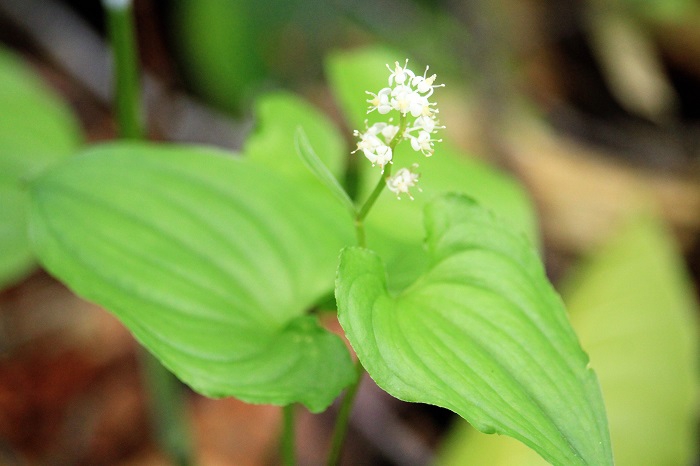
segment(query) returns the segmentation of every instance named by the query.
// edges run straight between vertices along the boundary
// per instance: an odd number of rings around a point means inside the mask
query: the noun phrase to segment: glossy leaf
[[[560,300],[546,279],[536,252],[522,234],[515,232],[496,217],[465,196],[450,195],[439,198],[427,206],[425,214],[429,260],[427,271],[405,291],[395,296],[387,292],[384,267],[376,254],[365,248],[348,248],[342,253],[336,283],[336,296],[341,324],[365,368],[380,387],[399,399],[438,405],[456,412],[482,432],[504,434],[522,441],[555,465],[611,465],[612,461],[605,411],[596,378],[571,328]]]
[[[580,270],[564,284],[564,297],[571,314],[572,323],[591,358],[591,362],[598,375],[606,402],[615,460],[617,466],[678,466],[691,464],[697,453],[698,353],[697,304],[680,256],[671,237],[656,218],[646,217],[630,223],[590,258]],[[472,464],[486,464],[494,466],[540,466],[546,463],[507,438],[492,438],[473,431],[464,425],[459,425],[451,435],[437,462],[441,466]]]
[[[252,403],[287,404],[300,401],[314,411],[323,410],[355,376],[347,349],[339,338],[320,327],[316,319],[304,313],[331,288],[338,250],[352,238],[351,224],[337,202],[323,190],[286,180],[260,165],[209,149],[123,143],[95,148],[44,175],[32,184],[32,238],[43,265],[80,295],[109,309],[174,373],[200,393],[213,397],[233,396]]]
[[[355,206],[345,190],[341,186],[339,182],[320,159],[311,145],[303,129],[299,127],[295,136],[295,147],[299,156],[311,173],[313,173],[319,181],[321,181],[336,198],[351,213],[355,211]]]
[[[316,176],[312,174],[295,153],[295,135],[298,129],[302,128],[319,159],[335,178],[339,177],[344,170],[347,151],[344,140],[328,117],[300,98],[290,93],[276,92],[261,97],[256,103],[256,130],[247,140],[243,151],[246,157],[290,178],[306,182],[316,182]]]
[[[8,51],[0,48],[0,288],[18,280],[32,268],[35,262],[26,233],[26,195],[24,185],[26,181],[47,167],[69,156],[79,146],[80,138],[77,122],[64,103],[49,91],[28,66]]]

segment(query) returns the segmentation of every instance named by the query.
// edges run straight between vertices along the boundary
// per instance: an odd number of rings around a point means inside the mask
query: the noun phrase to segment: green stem
[[[364,219],[383,190],[391,173],[391,164],[385,167],[384,175],[383,173],[374,189],[360,210],[358,210],[355,219],[355,227],[357,242],[360,247],[366,247],[366,242],[364,226]]]
[[[359,211],[356,217],[356,222],[362,223],[364,219],[367,215],[371,209],[386,185],[386,181],[390,178],[392,166],[387,164],[383,173],[374,189]]]
[[[183,395],[179,381],[153,356],[140,346],[141,374],[150,401],[151,423],[155,432],[156,438],[161,448],[165,451],[176,466],[188,466],[193,464],[191,450],[190,437],[185,416]]]
[[[364,368],[358,359],[356,363],[357,378],[354,384],[348,388],[341,404],[334,428],[330,452],[327,464],[329,466],[335,466],[339,463],[340,457],[348,428],[350,415],[354,401],[364,373]]]
[[[283,407],[283,425],[282,448],[282,452],[283,464],[286,466],[295,466],[295,404],[291,404]]]
[[[364,220],[367,215],[379,197],[386,185],[387,180],[390,178],[391,174],[392,165],[390,164],[385,167],[383,175],[379,179],[377,184],[372,192],[360,209],[358,209],[355,218],[355,227],[358,245],[362,247],[366,246],[364,227]],[[408,119],[406,115],[401,115],[400,119],[399,128],[396,134],[392,139],[389,144],[390,149],[394,152],[397,145],[403,139],[403,135],[406,129]]]
[[[355,397],[365,371],[359,359],[356,364],[357,380],[353,385],[349,387],[344,397],[336,420],[328,462],[328,466],[335,466],[339,460],[348,426],[350,414]],[[386,186],[386,182],[391,176],[391,165],[387,165],[375,188],[360,209],[357,209],[355,219],[355,227],[358,244],[361,247],[366,247],[366,242],[364,226],[364,220],[367,215]],[[404,139],[404,133],[406,129],[408,119],[406,115],[401,115],[400,119],[399,128],[397,132],[389,143],[389,146],[393,153],[399,142]]]
[[[141,116],[140,85],[133,15],[131,0],[103,0],[103,5],[106,11],[108,31],[114,59],[115,91],[115,102],[120,138],[131,139],[143,139],[145,133]],[[189,433],[184,408],[184,400],[181,383],[157,359],[141,347],[140,357],[145,388],[149,396],[153,429],[161,447],[178,466],[185,466],[193,464]]]
[[[116,2],[107,0],[102,0],[107,12],[107,24],[109,36],[112,47],[115,82],[114,87],[116,106],[116,114],[120,137],[128,139],[143,139],[144,131],[141,115],[140,92],[140,87],[134,22],[131,1]]]

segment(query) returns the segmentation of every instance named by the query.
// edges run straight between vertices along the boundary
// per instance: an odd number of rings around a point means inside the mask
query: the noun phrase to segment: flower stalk
[[[416,76],[408,67],[408,59],[403,66],[396,62],[393,70],[387,65],[391,74],[388,79],[388,86],[375,93],[365,92],[370,96],[368,114],[376,111],[382,115],[395,111],[399,113],[399,125],[393,125],[393,119],[368,125],[364,132],[354,131],[354,135],[359,138],[356,149],[352,153],[361,152],[374,166],[378,165],[381,170],[381,175],[375,187],[363,205],[356,209],[354,221],[358,246],[366,247],[364,220],[385,188],[389,189],[400,199],[403,193],[413,200],[410,190],[418,183],[417,164],[413,164],[410,168],[402,167],[392,177],[392,169],[396,147],[404,140],[409,140],[412,149],[430,158],[434,152],[434,143],[442,141],[432,137],[436,130],[444,128],[438,124],[436,116],[439,112],[435,103],[428,101],[435,89],[444,85],[435,85],[436,74],[428,76],[428,66],[422,76]],[[357,372],[357,381],[348,388],[340,407],[334,431],[328,466],[335,466],[339,461],[353,403],[365,371],[359,359],[356,364]],[[409,127],[409,118],[414,118],[413,124]]]
[[[354,135],[359,138],[356,149],[352,153],[360,152],[375,166],[379,166],[382,176],[364,204],[356,210],[355,227],[358,245],[365,247],[364,220],[383,190],[385,186],[400,199],[403,193],[413,200],[411,189],[415,187],[419,179],[418,164],[398,169],[394,176],[391,175],[396,148],[402,140],[409,140],[411,148],[427,157],[431,157],[434,152],[434,144],[442,140],[431,137],[437,130],[445,127],[438,124],[436,103],[429,100],[436,88],[445,86],[435,84],[436,74],[428,75],[428,66],[422,76],[416,74],[408,68],[408,59],[403,66],[396,61],[393,69],[387,65],[390,72],[388,86],[375,93],[367,91],[369,108],[367,113],[377,112],[383,116],[392,112],[399,112],[399,124],[394,126],[392,117],[387,121],[374,123],[370,127],[366,122],[366,129],[362,132],[355,130]],[[409,127],[409,117],[415,119]]]
[[[131,139],[142,139],[144,135],[144,128],[141,111],[141,101],[136,42],[133,9],[131,0],[103,0],[103,5],[107,13],[107,27],[113,56],[115,109],[120,138]]]
[[[103,0],[102,4],[106,11],[109,40],[112,47],[115,88],[115,108],[119,134],[122,139],[143,139],[145,134],[142,116],[140,85],[132,4],[131,0]],[[140,348],[141,376],[150,401],[151,418],[152,428],[161,447],[170,457],[176,466],[187,466],[193,463],[189,432],[186,421],[183,392],[179,380],[145,349]]]
[[[283,407],[283,430],[281,450],[283,462],[284,466],[295,466],[296,462],[295,447],[295,412],[296,404],[291,404]]]

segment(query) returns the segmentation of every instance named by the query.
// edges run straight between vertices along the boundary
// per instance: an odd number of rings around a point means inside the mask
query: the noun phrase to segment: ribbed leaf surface
[[[45,168],[67,157],[77,149],[80,139],[77,123],[67,107],[54,96],[23,62],[4,49],[0,49],[0,288],[18,280],[33,267],[35,260],[31,251],[26,231],[27,198],[24,186],[27,180]]]
[[[697,301],[672,236],[655,217],[645,217],[631,222],[596,251],[565,285],[563,295],[571,314],[572,322],[596,369],[606,402],[616,466],[678,466],[691,464],[697,455],[698,351]],[[547,463],[508,438],[482,435],[460,424],[450,437],[436,464],[443,466],[479,465],[502,466],[540,466]]]
[[[402,400],[430,403],[453,410],[483,432],[505,434],[524,442],[554,465],[611,465],[612,461],[605,412],[597,380],[571,328],[561,301],[545,277],[537,254],[522,234],[514,232],[489,212],[464,196],[450,195],[439,198],[427,206],[425,216],[429,262],[427,270],[413,285],[397,296],[388,294],[384,267],[376,254],[366,249],[349,247],[342,254],[336,284],[340,321],[350,341],[368,372],[383,389]]]
[[[263,166],[209,149],[123,143],[94,148],[41,177],[32,185],[32,233],[39,257],[46,268],[82,296],[105,307],[118,316],[137,338],[181,379],[208,397],[233,396],[249,402],[282,405],[299,401],[315,411],[324,409],[354,377],[349,355],[341,340],[319,326],[315,318],[304,315],[306,310],[331,288],[338,250],[352,238],[346,213],[319,184],[316,189],[278,177]]]

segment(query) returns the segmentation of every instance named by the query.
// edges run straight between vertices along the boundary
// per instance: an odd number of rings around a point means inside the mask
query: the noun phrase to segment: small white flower
[[[434,112],[431,106],[436,105],[428,101],[427,97],[418,95],[416,92],[414,99],[411,103],[410,112],[413,117],[418,117],[423,116],[432,117]]]
[[[363,134],[356,130],[352,133],[357,137],[360,137],[357,150],[364,150],[368,144],[372,147],[375,147],[383,142],[379,139],[380,134],[384,139],[384,143],[388,145],[397,133],[399,129],[398,126],[383,122],[378,122],[369,127],[368,126]],[[367,126],[367,121],[364,122]]]
[[[375,123],[372,127],[367,130],[378,136],[380,133],[388,145],[400,129],[398,126],[382,122],[378,122],[380,123]]]
[[[374,134],[368,131],[364,133],[361,133],[355,129],[354,134],[356,137],[360,137],[360,139],[357,143],[357,148],[350,153],[354,153],[358,151],[374,151],[376,147],[377,147],[383,144],[381,140]]]
[[[398,61],[395,62],[395,68],[393,71],[388,64],[386,65],[391,73],[388,80],[389,86],[393,86],[394,82],[398,85],[403,85],[406,81],[410,81],[416,76],[411,70],[407,68],[408,59],[407,58],[404,65],[402,68]]]
[[[393,108],[404,115],[410,113],[415,117],[422,115],[426,107],[429,109],[430,104],[427,99],[414,90],[409,86],[403,85],[399,85],[392,90],[390,103]]]
[[[382,89],[376,94],[366,91],[366,94],[370,95],[372,98],[365,101],[371,105],[366,113],[370,113],[376,109],[380,114],[386,114],[390,112],[392,108],[389,98],[391,92],[391,88],[387,87]]]
[[[417,130],[422,130],[432,134],[438,129],[444,129],[446,126],[438,126],[438,122],[434,117],[426,116],[422,116],[417,118],[414,122],[413,127],[406,132],[409,132]]]
[[[440,142],[443,140],[439,140],[431,139],[430,133],[426,131],[420,131],[416,137],[409,135],[411,145],[414,151],[420,152],[427,157],[432,156],[434,151],[434,142]]]
[[[415,121],[413,127],[415,129],[420,129],[428,132],[429,133],[433,133],[437,127],[435,119],[428,116],[419,116]]]
[[[411,169],[403,168],[397,171],[395,175],[387,179],[386,183],[389,190],[396,194],[398,199],[400,199],[401,194],[406,193],[411,200],[414,199],[410,192],[410,189],[415,186],[419,179],[419,175],[413,171],[418,165],[414,164]],[[417,189],[421,192],[420,188]]]
[[[427,77],[427,73],[429,69],[427,66],[423,76],[414,76],[411,81],[411,85],[415,87],[417,91],[423,94],[428,93],[427,97],[431,96],[434,91],[434,88],[440,87],[444,87],[445,84],[433,85],[436,79],[436,74]]]
[[[385,130],[387,126],[393,126],[385,123],[377,123],[368,128],[363,134],[356,130],[353,134],[361,139],[357,142],[357,148],[350,153],[354,153],[361,151],[368,160],[374,165],[379,165],[383,172],[386,165],[391,162],[393,153],[390,147],[381,140],[377,135],[382,134],[382,130]]]
[[[363,151],[364,155],[371,162],[373,166],[379,165],[383,174],[384,170],[384,167],[391,162],[393,154],[391,148],[386,145],[382,144],[375,147],[373,151],[367,150]]]

